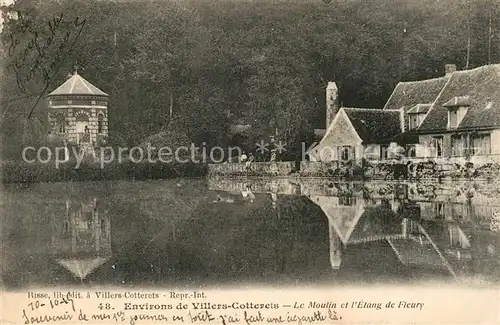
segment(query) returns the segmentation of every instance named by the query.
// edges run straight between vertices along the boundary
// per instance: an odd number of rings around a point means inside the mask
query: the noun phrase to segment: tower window
[[[98,133],[103,133],[103,114],[99,114],[98,117],[97,125]]]
[[[65,117],[61,115],[58,115],[57,118],[57,127],[58,133],[66,133],[66,124]]]

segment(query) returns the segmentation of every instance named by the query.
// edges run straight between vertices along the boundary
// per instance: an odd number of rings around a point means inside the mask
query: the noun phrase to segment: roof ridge
[[[80,77],[80,80],[83,84],[88,90],[88,91],[92,93],[93,92],[95,92],[89,87],[88,83],[90,83],[84,79]]]
[[[411,108],[419,106],[432,106],[432,103],[418,103],[410,107]]]
[[[396,92],[396,90],[402,83],[400,80],[396,85],[391,93],[391,94],[384,105],[383,110],[387,109],[387,106],[390,102]]]
[[[342,107],[345,111],[345,109],[350,110],[368,111],[372,111],[376,110],[383,111],[383,109],[377,108],[365,108],[349,107]]]
[[[400,111],[400,109],[390,109],[372,108],[349,108],[343,107],[344,110],[348,112],[368,112],[387,113],[392,113],[396,112],[399,113]]]
[[[495,68],[500,69],[500,63],[494,63],[496,64],[492,64],[484,65],[470,69],[462,70],[458,70],[453,73],[456,74],[454,73],[461,74],[462,74],[470,72],[475,72],[481,70],[483,70],[489,68]]]
[[[421,83],[432,82],[440,80],[448,79],[452,76],[440,76],[442,77],[438,77],[426,79],[409,81],[400,81],[398,85],[401,84],[410,84]],[[456,72],[458,72],[457,70]]]
[[[70,89],[71,94],[73,92],[76,81],[76,75],[73,75],[72,78],[73,78],[72,83]]]

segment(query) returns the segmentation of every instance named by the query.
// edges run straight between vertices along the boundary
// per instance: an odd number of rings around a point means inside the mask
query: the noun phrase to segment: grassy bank
[[[98,163],[83,163],[76,169],[74,164],[62,164],[57,168],[52,164],[7,162],[1,165],[2,183],[24,183],[47,182],[80,181],[132,180],[161,179],[168,179],[182,177],[199,177],[207,175],[207,168],[206,164],[194,163],[153,163],[145,162],[141,163],[121,162],[106,164],[103,169]]]

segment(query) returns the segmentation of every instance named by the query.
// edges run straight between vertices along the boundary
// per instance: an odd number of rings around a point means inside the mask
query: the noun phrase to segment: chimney
[[[335,117],[339,109],[338,89],[335,82],[328,82],[328,85],[326,89],[326,129],[329,129],[328,128]]]
[[[401,131],[403,134],[406,130],[406,126],[405,115],[404,107],[403,107],[401,108],[400,109],[400,123]]]
[[[339,270],[340,267],[342,262],[342,254],[341,249],[342,243],[340,238],[337,234],[335,230],[335,229],[331,223],[330,222],[328,226],[329,230],[330,252],[330,262],[331,268],[335,270]]]
[[[457,70],[455,64],[445,64],[445,76],[451,76],[451,74]]]

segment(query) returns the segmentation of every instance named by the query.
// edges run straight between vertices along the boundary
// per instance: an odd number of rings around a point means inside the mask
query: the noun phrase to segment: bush
[[[34,164],[10,162],[2,164],[2,183],[21,183],[44,182],[79,181],[91,181],[122,180],[131,179],[135,180],[158,179],[167,179],[181,177],[201,177],[207,174],[207,164],[187,163],[168,164],[160,163],[143,163],[119,162],[108,164],[101,168],[98,163],[82,163],[77,170],[73,164],[63,164],[58,168],[50,164],[32,163]]]

